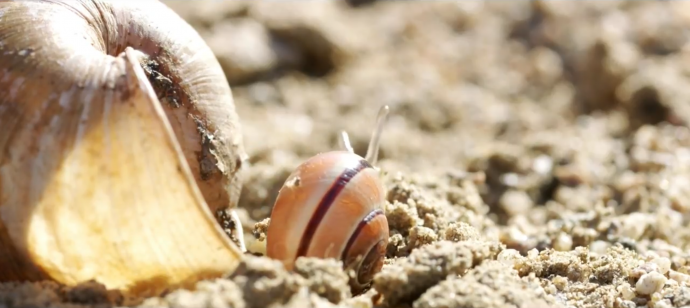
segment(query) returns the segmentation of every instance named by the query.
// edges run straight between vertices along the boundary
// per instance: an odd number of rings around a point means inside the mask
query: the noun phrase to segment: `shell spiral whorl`
[[[213,211],[235,203],[239,197],[238,177],[235,173],[245,156],[239,122],[226,78],[213,53],[194,29],[167,7],[156,0],[120,1],[74,0],[45,0],[41,1],[0,1],[2,56],[3,79],[13,82],[2,83],[10,90],[7,99],[19,102],[28,96],[22,97],[22,91],[37,91],[31,84],[40,82],[45,92],[54,94],[52,101],[74,101],[81,93],[86,101],[103,88],[112,88],[123,71],[121,55],[128,46],[136,50],[145,69],[150,72],[149,77],[163,104],[167,116],[205,199]]]
[[[350,281],[353,293],[359,293],[369,285],[375,273],[381,270],[388,242],[389,232],[387,219],[382,209],[386,199],[386,190],[379,178],[379,172],[370,162],[375,162],[378,150],[378,138],[388,110],[386,105],[379,116],[378,126],[368,152],[367,159],[353,153],[344,133],[344,142],[348,151],[335,151],[318,154],[302,164],[287,178],[276,199],[267,233],[267,255],[272,258],[281,260],[287,269],[293,269],[295,260],[300,257],[336,258],[342,260],[345,268],[353,270],[355,274]]]
[[[79,0],[10,1],[0,1],[0,269],[0,281],[54,279],[67,285],[94,279],[109,287],[134,292],[158,290],[222,274],[238,265],[241,253],[225,235],[212,214],[215,210],[235,206],[241,186],[238,169],[245,158],[240,127],[228,83],[214,55],[195,30],[165,5],[155,0],[120,1]]]

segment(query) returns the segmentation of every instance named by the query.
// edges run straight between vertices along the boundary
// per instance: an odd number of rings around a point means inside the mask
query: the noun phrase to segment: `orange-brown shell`
[[[374,169],[360,156],[344,151],[335,151],[316,155],[299,166],[287,179],[276,200],[267,234],[267,256],[282,261],[287,269],[293,269],[295,259],[300,256],[343,259],[346,267],[360,268],[359,263],[364,259],[372,263],[364,266],[368,271],[377,272],[381,269],[389,234],[388,224],[382,209],[386,196],[386,192],[379,178],[378,171]],[[371,279],[371,273],[358,273],[358,283],[362,284]]]

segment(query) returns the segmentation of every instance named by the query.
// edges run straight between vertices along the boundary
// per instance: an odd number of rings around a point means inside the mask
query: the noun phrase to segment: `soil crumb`
[[[123,305],[131,305],[137,303],[136,299],[131,300],[126,298],[119,292],[115,290],[108,290],[101,284],[94,281],[90,281],[71,287],[65,287],[51,281],[35,282],[36,283],[26,282],[6,283],[0,284],[0,307],[48,307],[73,308],[85,307],[102,308]]]
[[[0,284],[0,307],[354,307],[369,308],[476,307],[661,308],[690,306],[690,95],[690,2],[678,1],[515,1],[332,1],[296,3],[206,0],[202,1],[164,1],[190,23],[212,47],[230,82],[250,158],[238,210],[249,254],[236,270],[216,279],[198,282],[194,288],[171,290],[152,298],[128,298],[93,281],[70,288],[50,282]],[[352,296],[341,261],[300,258],[294,271],[286,271],[281,263],[263,256],[272,205],[287,176],[306,159],[320,152],[339,149],[339,131],[347,130],[355,152],[364,156],[379,108],[386,103],[392,111],[382,137],[378,165],[388,192],[383,209],[391,230],[384,267],[364,294]]]

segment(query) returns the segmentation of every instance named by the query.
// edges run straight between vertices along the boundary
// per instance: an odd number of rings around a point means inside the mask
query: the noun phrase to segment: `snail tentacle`
[[[385,105],[380,108],[377,118],[375,129],[372,134],[365,158],[371,165],[375,166],[378,160],[378,157],[380,145],[380,140],[382,133],[384,127],[387,121],[390,110],[389,105]]]
[[[342,148],[350,153],[354,154],[354,150],[352,146],[351,145],[348,133],[344,130],[340,132],[340,144],[341,148]]]

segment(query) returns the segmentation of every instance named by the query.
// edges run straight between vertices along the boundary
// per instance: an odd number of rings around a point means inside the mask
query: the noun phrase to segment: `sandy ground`
[[[199,282],[195,291],[175,290],[156,298],[128,299],[93,282],[71,289],[50,283],[0,285],[0,307],[109,307],[113,306],[196,307],[690,307],[690,229],[687,225],[690,209],[690,73],[690,2],[591,1],[587,2],[476,2],[470,1],[378,2],[354,1],[305,3],[218,1],[166,1],[197,29],[216,53],[232,85],[252,165],[239,203],[247,241],[251,251],[261,254],[266,220],[281,184],[296,166],[315,153],[338,148],[338,130],[348,130],[356,151],[363,155],[380,105],[390,104],[392,113],[382,141],[380,165],[389,191],[385,211],[392,231],[384,270],[375,277],[371,291],[352,298],[345,274],[335,260],[301,259],[295,272],[286,272],[280,264],[263,257],[249,257],[236,271],[219,280]]]

